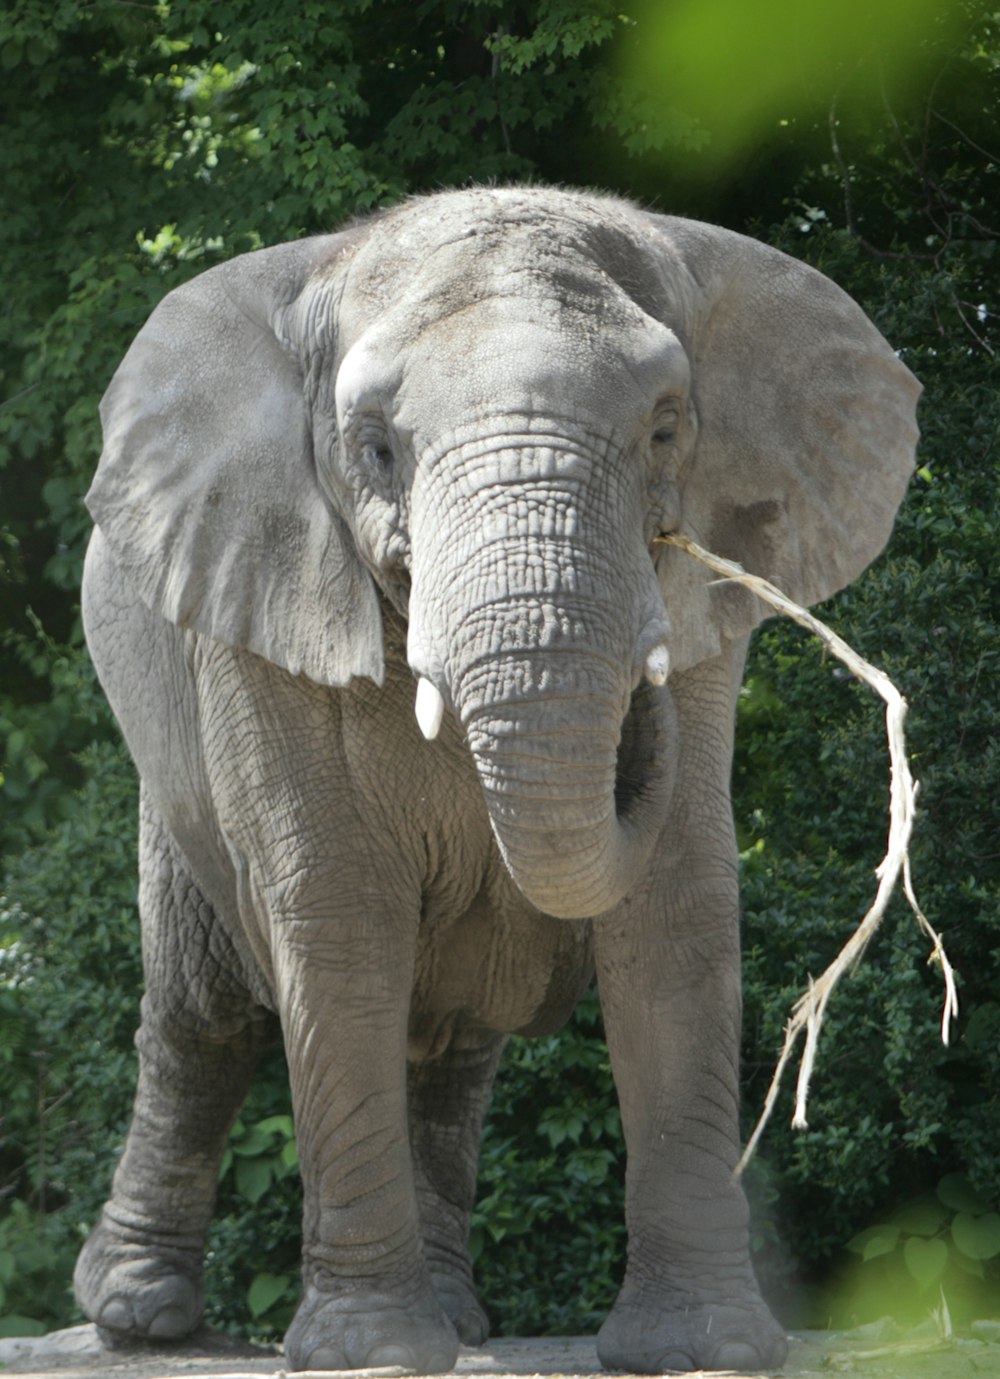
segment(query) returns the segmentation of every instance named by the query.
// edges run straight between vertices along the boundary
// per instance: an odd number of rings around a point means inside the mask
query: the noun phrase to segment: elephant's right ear
[[[311,357],[333,367],[331,268],[354,241],[351,234],[315,238],[249,254],[212,269],[166,296],[140,331],[107,390],[101,408],[105,446],[86,504],[144,602],[175,624],[256,653],[290,671],[334,687],[364,675],[381,683],[384,668],[381,617],[374,581],[357,554],[349,529],[320,489],[313,451],[313,423],[304,374]]]

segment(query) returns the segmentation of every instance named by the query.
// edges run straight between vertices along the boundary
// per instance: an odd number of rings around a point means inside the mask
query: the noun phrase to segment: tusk
[[[653,686],[662,686],[666,683],[670,669],[670,660],[668,648],[661,644],[651,650],[646,660],[644,669],[646,677]]]
[[[444,702],[441,694],[431,682],[423,677],[419,677],[417,685],[415,704],[415,715],[422,734],[428,741],[437,738],[444,712]]]

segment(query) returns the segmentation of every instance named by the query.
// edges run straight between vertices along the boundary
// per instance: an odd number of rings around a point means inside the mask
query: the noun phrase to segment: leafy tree
[[[799,182],[800,208],[786,225],[782,247],[798,250],[857,295],[923,382],[921,465],[888,552],[831,610],[843,635],[890,674],[911,700],[908,734],[922,812],[914,847],[914,872],[924,908],[942,930],[961,981],[962,1022],[950,1049],[939,1042],[940,980],[923,962],[926,948],[902,906],[830,1010],[806,1133],[769,1136],[760,1175],[778,1196],[771,1213],[773,1264],[794,1258],[807,1278],[844,1270],[844,1316],[861,1315],[855,1276],[837,1253],[855,1231],[958,1173],[994,1205],[999,1125],[996,971],[1000,944],[1000,872],[996,847],[996,720],[987,685],[999,651],[1000,591],[993,554],[998,520],[998,438],[1000,434],[996,318],[1000,289],[990,127],[1000,64],[1000,33],[995,16],[962,6],[971,28],[934,54],[937,64],[922,89],[851,120],[847,89],[829,114],[830,157],[806,169]],[[748,851],[744,895],[747,914],[746,1109],[757,1111],[786,1012],[807,970],[816,975],[834,955],[851,919],[870,904],[884,830],[886,757],[877,705],[787,626],[773,626],[758,638],[746,689],[736,793]],[[985,1306],[979,1278],[996,1279],[997,1250],[971,1263],[955,1245],[949,1216],[936,1229],[963,1269],[949,1284],[949,1303],[958,1316]],[[936,1298],[947,1250],[930,1275],[900,1251],[893,1263],[925,1311]],[[868,1290],[868,1307],[886,1309],[896,1287],[889,1274]]]

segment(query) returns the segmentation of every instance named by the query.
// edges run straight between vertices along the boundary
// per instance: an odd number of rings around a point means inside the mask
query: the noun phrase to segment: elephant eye
[[[656,419],[652,436],[653,443],[659,445],[665,445],[673,443],[676,439],[680,424],[680,414],[678,409],[670,408],[658,414]]]
[[[393,463],[393,454],[391,449],[385,441],[367,441],[361,445],[361,455],[363,462],[368,470],[377,477],[384,478],[390,473]]]

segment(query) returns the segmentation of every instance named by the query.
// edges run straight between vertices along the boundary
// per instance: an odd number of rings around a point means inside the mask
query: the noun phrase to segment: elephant
[[[210,268],[166,296],[136,336],[102,400],[104,447],[87,502],[94,521],[81,598],[89,650],[140,775],[139,903],[145,976],[133,1121],[106,1206],[77,1260],[75,1290],[85,1314],[110,1331],[157,1340],[186,1336],[202,1316],[202,1254],[224,1148],[262,1048],[284,1038],[303,1181],[302,1298],[283,1343],[292,1368],[445,1372],[489,1331],[467,1246],[483,1117],[506,1038],[557,1031],[596,976],[625,1138],[627,1255],[621,1291],[596,1340],[604,1366],[638,1372],[779,1367],[786,1338],[762,1299],[749,1257],[747,1201],[736,1175],[740,982],[738,861],[729,784],[736,704],[749,636],[770,610],[658,538],[682,532],[811,605],[852,582],[885,546],[913,466],[919,384],[855,302],[816,269],[728,229],[653,212],[605,193],[511,185],[420,196],[324,235],[255,251]]]

